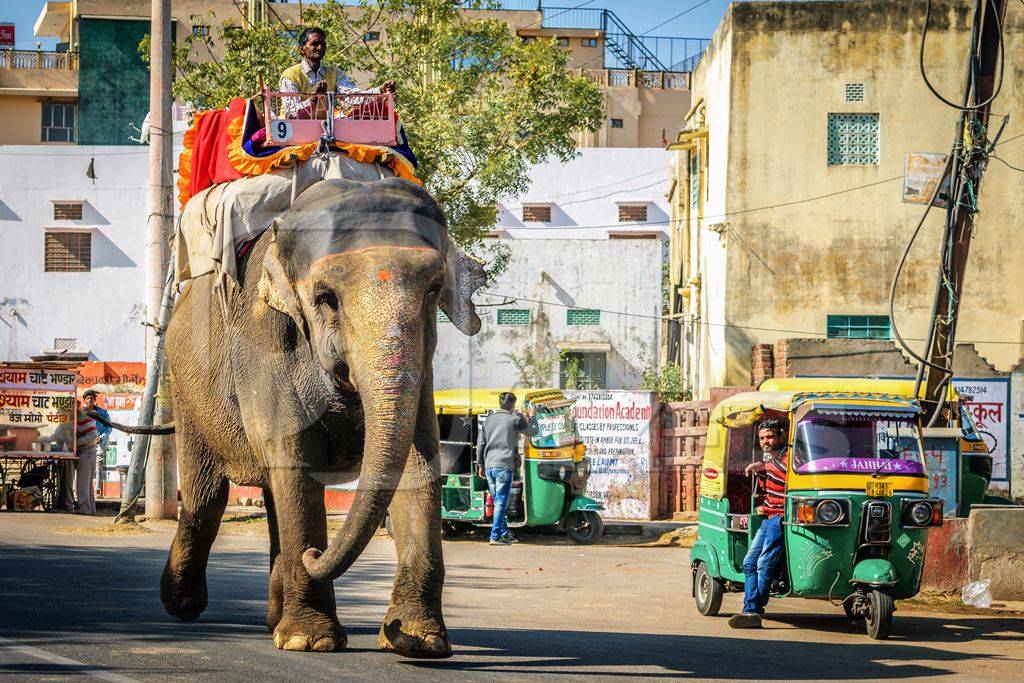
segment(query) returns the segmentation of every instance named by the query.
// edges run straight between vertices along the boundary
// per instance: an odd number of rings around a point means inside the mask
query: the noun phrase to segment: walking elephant
[[[206,563],[228,499],[228,482],[263,487],[270,531],[270,580],[267,621],[278,649],[333,651],[344,648],[348,638],[337,617],[333,582],[357,559],[390,511],[396,537],[397,569],[390,604],[379,635],[380,646],[411,657],[447,657],[452,653],[440,605],[444,572],[440,534],[439,437],[432,396],[432,368],[438,307],[465,334],[474,335],[481,326],[470,297],[483,282],[483,267],[451,245],[442,211],[426,192],[408,181],[391,178],[373,182],[326,179],[302,193],[238,264],[237,285],[228,306],[221,306],[216,278],[210,274],[191,281],[177,303],[166,333],[166,352],[171,374],[182,499],[180,522],[161,581],[161,599],[169,613],[184,620],[195,620],[207,606]],[[339,533],[327,542],[324,485],[359,478],[351,510]]]

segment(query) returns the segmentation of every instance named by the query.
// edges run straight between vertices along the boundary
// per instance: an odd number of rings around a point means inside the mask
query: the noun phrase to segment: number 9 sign
[[[270,126],[270,139],[275,142],[282,143],[290,141],[293,135],[293,126],[288,122],[284,120],[273,120]]]

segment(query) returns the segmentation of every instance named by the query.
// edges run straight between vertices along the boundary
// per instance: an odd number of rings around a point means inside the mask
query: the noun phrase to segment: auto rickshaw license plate
[[[870,497],[892,497],[894,490],[893,484],[889,482],[870,481],[866,483],[865,490],[866,495]]]

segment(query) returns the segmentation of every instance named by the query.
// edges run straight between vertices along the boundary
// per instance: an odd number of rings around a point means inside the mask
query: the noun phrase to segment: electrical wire
[[[1004,34],[998,9],[995,4],[994,0],[978,0],[975,16],[975,22],[980,21],[982,7],[984,3],[988,1],[994,13],[1000,47],[999,78],[995,89],[990,97],[982,103],[971,105],[959,105],[943,97],[932,84],[927,76],[924,56],[932,6],[932,0],[927,0],[919,52],[919,68],[921,76],[926,86],[933,95],[943,103],[952,108],[962,111],[976,111],[992,103],[1000,93],[1003,84],[1005,69],[1005,51]],[[976,53],[977,43],[972,48],[972,54]],[[975,42],[980,42],[980,35]]]
[[[712,0],[702,0],[702,1],[679,13],[667,19],[656,25],[639,35],[642,36],[646,36],[655,30],[695,10],[711,1]]]

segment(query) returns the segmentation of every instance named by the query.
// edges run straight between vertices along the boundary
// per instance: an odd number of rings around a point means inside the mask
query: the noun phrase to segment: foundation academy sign
[[[655,400],[651,392],[609,391],[593,390],[567,391],[566,396],[575,400],[573,416],[591,462],[591,473],[585,494],[602,503],[605,508],[603,516],[620,519],[649,519],[651,508],[651,487],[652,431],[655,424]]]

